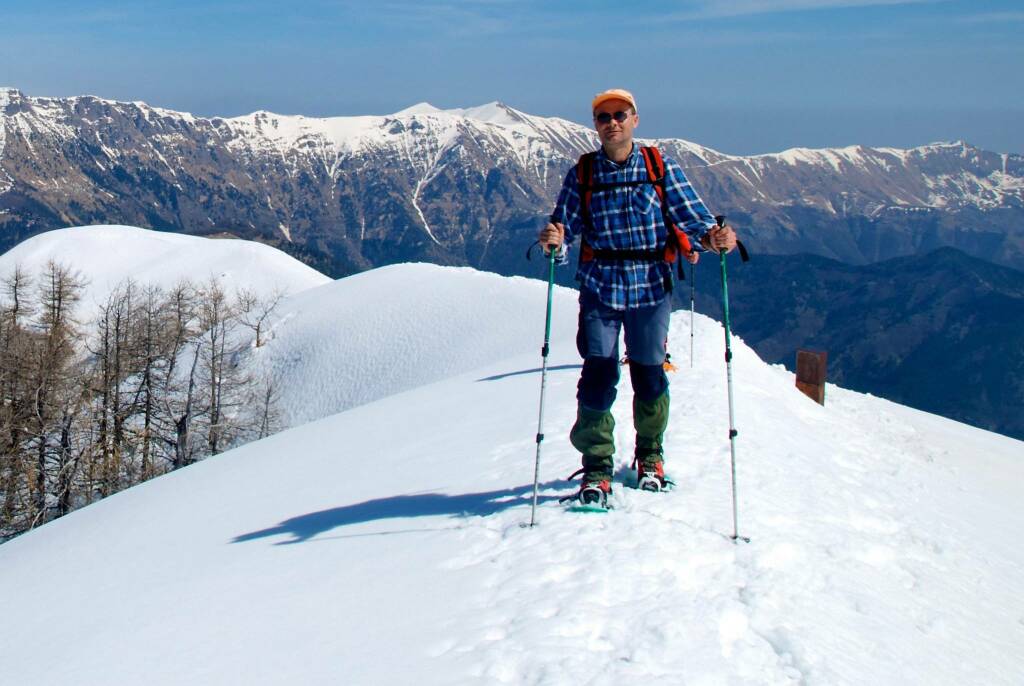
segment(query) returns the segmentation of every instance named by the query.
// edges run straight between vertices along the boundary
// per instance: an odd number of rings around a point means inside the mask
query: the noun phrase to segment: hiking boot
[[[576,500],[580,505],[590,507],[608,508],[608,495],[612,492],[610,475],[600,471],[587,471],[584,467],[567,478],[570,480],[583,473],[581,488],[574,494],[561,498],[558,502],[563,503]]]
[[[660,455],[653,455],[643,459],[637,458],[635,463],[637,471],[637,489],[652,492],[659,492],[663,490],[671,483],[666,479],[664,471],[664,461],[660,459]]]
[[[669,414],[669,397],[667,391],[654,400],[642,400],[635,395],[633,405],[636,436],[634,467],[637,471],[637,489],[656,492],[666,489],[667,481],[664,474],[663,459],[663,437]]]

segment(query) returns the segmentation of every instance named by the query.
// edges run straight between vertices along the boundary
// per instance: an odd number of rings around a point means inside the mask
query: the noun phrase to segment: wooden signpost
[[[797,350],[797,358],[796,387],[806,395],[820,404],[824,406],[827,362],[827,352]]]

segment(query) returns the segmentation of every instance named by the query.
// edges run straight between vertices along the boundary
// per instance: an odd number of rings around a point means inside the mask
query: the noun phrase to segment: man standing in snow
[[[592,101],[592,116],[602,147],[584,156],[567,175],[549,222],[538,237],[542,247],[557,250],[557,262],[565,264],[569,245],[579,236],[581,254],[576,278],[580,285],[580,309],[577,345],[584,362],[578,389],[578,415],[569,438],[582,455],[582,486],[576,497],[584,505],[606,506],[614,467],[614,420],[611,411],[619,378],[618,337],[623,328],[633,390],[633,419],[636,432],[635,461],[638,487],[658,491],[665,486],[663,438],[669,415],[668,381],[664,368],[673,281],[671,261],[681,254],[694,263],[700,250],[731,251],[736,245],[736,235],[729,226],[718,226],[674,159],[662,158],[656,149],[636,147],[632,136],[639,122],[635,97],[624,89],[612,89],[598,94]]]

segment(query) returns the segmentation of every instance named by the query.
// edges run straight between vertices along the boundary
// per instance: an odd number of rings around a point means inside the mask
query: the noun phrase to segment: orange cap
[[[621,100],[630,104],[634,111],[638,111],[634,96],[628,91],[624,89],[610,89],[597,94],[592,101],[592,111],[605,102],[611,100]]]

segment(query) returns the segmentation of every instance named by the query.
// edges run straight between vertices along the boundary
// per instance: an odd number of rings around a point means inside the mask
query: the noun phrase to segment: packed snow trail
[[[976,529],[944,541],[965,523],[941,521],[942,512],[956,500],[965,514],[971,479],[935,459],[955,457],[904,421],[932,418],[894,405],[880,412],[872,407],[889,403],[830,388],[832,410],[821,409],[793,390],[791,374],[764,366],[743,346],[744,395],[738,404],[743,448],[739,453],[741,511],[755,542],[737,546],[731,540],[725,383],[721,368],[700,371],[701,399],[688,382],[674,386],[673,423],[666,440],[679,488],[659,496],[623,488],[618,478],[613,512],[605,517],[542,511],[541,530],[523,534],[510,511],[488,518],[489,536],[454,564],[494,568],[497,577],[455,626],[474,623],[472,640],[442,646],[462,653],[481,683],[803,683],[964,683],[950,675],[985,675],[984,683],[1013,683],[1015,672],[1004,665],[1022,636],[1019,601],[1014,611],[1006,611],[1004,584],[1019,585],[1011,576],[1021,559],[979,563],[975,547],[983,531]],[[960,641],[977,629],[979,610],[1002,626],[981,647]],[[632,445],[627,392],[616,406],[618,446]],[[720,335],[720,328],[705,325],[698,333],[701,351],[713,350],[707,334]],[[563,395],[576,381],[573,373],[557,379],[551,395]],[[564,440],[558,458],[567,474],[576,460]],[[677,317],[670,340],[676,348],[688,334]],[[967,604],[956,599],[965,586],[978,592]],[[571,423],[571,403],[554,424]],[[876,437],[866,441],[863,426],[875,427]],[[829,412],[854,422],[829,421]],[[836,450],[848,440],[851,448],[845,455]],[[938,656],[923,646],[943,645]],[[1008,448],[1015,442],[988,435]],[[969,583],[953,571],[968,571]],[[551,498],[565,490],[545,489]],[[684,415],[700,420],[681,424]]]
[[[672,374],[672,417],[666,440],[669,468],[679,485],[669,494],[646,494],[615,486],[615,511],[606,515],[568,515],[554,501],[575,488],[561,480],[579,465],[566,436],[574,417],[578,363],[571,334],[552,339],[538,526],[529,530],[540,356],[521,355],[391,396],[288,431],[126,491],[0,546],[0,645],[5,645],[4,677],[12,683],[481,684],[1017,684],[1024,668],[1024,554],[1017,543],[1024,518],[1018,505],[1024,470],[1023,443],[832,386],[823,408],[796,392],[790,372],[763,364],[739,339],[734,340],[740,529],[752,543],[732,544],[728,430],[722,329],[716,321],[697,316],[697,367]],[[624,469],[633,449],[628,374],[614,408],[619,466]],[[688,312],[673,318],[670,349],[689,346]],[[541,283],[528,294],[536,299],[539,352],[545,289]],[[572,331],[575,308],[555,305],[562,332]],[[465,272],[438,269],[437,281],[465,278]]]

